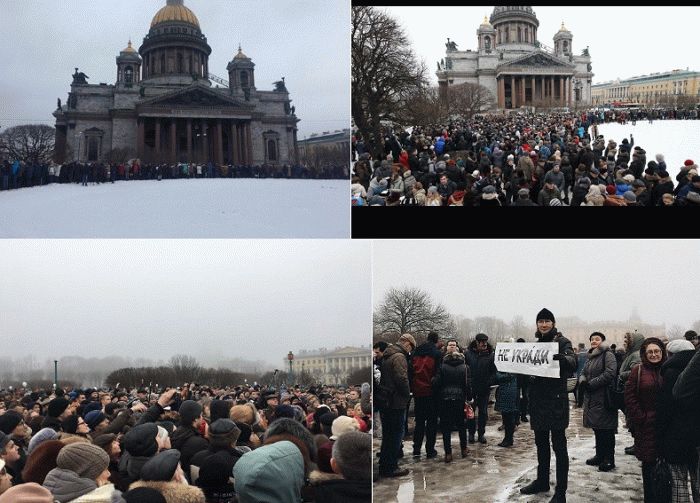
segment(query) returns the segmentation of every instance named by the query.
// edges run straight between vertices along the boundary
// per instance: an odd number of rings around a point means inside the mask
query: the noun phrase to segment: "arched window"
[[[529,35],[529,31],[527,27],[525,29],[525,42],[530,42]]]
[[[124,75],[125,75],[125,80],[126,84],[130,84],[133,83],[133,69],[131,66],[127,66],[129,67],[126,67]]]
[[[490,50],[491,48],[491,42],[490,37],[487,36],[485,39],[485,48],[486,50]]]
[[[244,71],[240,73],[240,77],[241,87],[245,88],[249,87],[249,82],[248,73]]]
[[[563,50],[564,54],[568,54],[568,41],[564,41],[563,44]]]

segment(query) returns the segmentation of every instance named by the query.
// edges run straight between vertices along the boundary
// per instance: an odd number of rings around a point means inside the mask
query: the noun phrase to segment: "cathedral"
[[[209,73],[208,59],[212,52],[195,14],[180,0],[167,0],[167,4],[155,14],[148,32],[138,50],[129,42],[116,58],[116,82],[112,84],[88,84],[89,77],[76,68],[67,101],[63,106],[59,100],[56,112],[56,157],[59,162],[108,162],[118,157],[153,162],[186,162],[243,165],[278,165],[298,163],[297,138],[297,119],[283,77],[271,91],[257,90],[255,79],[255,65],[240,46],[227,67],[228,82]],[[214,88],[211,80],[223,86]]]
[[[448,38],[446,56],[438,65],[437,75],[440,91],[444,92],[451,86],[466,83],[480,84],[492,94],[495,109],[502,110],[535,107],[539,109],[586,106],[591,103],[591,81],[593,76],[590,56],[586,47],[579,55],[574,55],[573,36],[563,23],[553,38],[554,48],[547,47],[538,40],[537,31],[540,23],[530,6],[496,6],[489,19],[485,17],[477,31],[478,49],[462,51],[457,49],[457,44]]]

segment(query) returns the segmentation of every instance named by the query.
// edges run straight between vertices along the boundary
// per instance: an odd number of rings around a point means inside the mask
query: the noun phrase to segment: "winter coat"
[[[372,483],[369,481],[347,480],[341,478],[337,479],[333,479],[322,482],[315,486],[315,501],[320,502],[347,503],[369,503],[372,499]]]
[[[55,500],[61,503],[65,503],[70,502],[97,489],[97,483],[93,480],[79,477],[78,474],[70,470],[55,468],[48,473],[44,481],[43,486],[51,492]]]
[[[106,484],[106,485],[99,487],[93,491],[71,501],[71,503],[115,503],[122,502],[120,491],[116,490],[113,484]]]
[[[545,334],[536,333],[539,342],[558,342],[559,354],[567,355],[559,361],[560,365],[560,378],[550,378],[535,376],[530,376],[530,381],[528,389],[528,404],[532,430],[562,430],[567,428],[569,423],[569,408],[567,386],[567,378],[571,373],[575,373],[577,366],[577,361],[572,348],[571,342],[554,328],[549,332]]]
[[[651,198],[652,204],[658,206],[663,205],[662,200],[662,195],[668,193],[673,194],[674,187],[673,182],[668,178],[660,180],[660,181],[652,190]]]
[[[393,409],[405,409],[410,397],[410,390],[408,374],[408,353],[398,344],[391,344],[384,353],[382,361],[380,385],[386,387],[391,393],[392,397],[388,408]]]
[[[497,372],[495,378],[498,387],[496,391],[496,395],[495,410],[504,413],[511,413],[519,411],[518,398],[518,383],[517,376],[513,374]]]
[[[619,371],[619,375],[623,382],[627,381],[633,366],[640,362],[640,355],[639,351],[644,341],[645,337],[641,334],[636,333],[631,335],[631,339],[628,343],[628,350],[627,355],[620,366]]]
[[[687,415],[689,420],[692,420],[693,424],[700,424],[700,351],[695,351],[695,354],[684,370],[680,374],[673,388],[673,397],[682,414]],[[695,447],[700,446],[700,439],[696,439]]]
[[[413,187],[416,183],[416,179],[410,170],[406,170],[403,176],[404,184],[404,193],[407,197],[411,197],[413,194]]]
[[[543,188],[539,193],[538,198],[538,206],[550,206],[550,202],[554,199],[560,199],[560,190],[556,187],[551,191],[547,189]]]
[[[245,454],[235,465],[233,473],[239,503],[268,502],[299,502],[301,498],[301,491],[304,484],[304,463],[298,447],[290,441],[280,441],[273,444],[267,445]]]
[[[189,477],[190,471],[190,462],[193,456],[200,451],[205,450],[209,447],[209,442],[200,435],[198,431],[194,430],[191,426],[179,426],[171,436],[171,442],[172,448],[179,450],[181,454],[180,463],[186,475]]]
[[[433,386],[436,396],[439,396],[441,401],[455,400],[463,402],[471,399],[471,385],[469,377],[469,371],[466,365],[464,355],[458,352],[446,354],[439,371],[433,381]]]
[[[688,365],[697,352],[694,350],[687,350],[676,353],[661,366],[661,373],[663,380],[662,388],[657,402],[656,415],[656,428],[659,450],[659,454],[672,464],[692,464],[697,458],[696,447],[700,439],[700,432],[697,415],[689,414],[684,411],[681,406],[673,397],[673,389],[678,377]]]
[[[151,457],[145,456],[133,456],[128,452],[123,452],[120,459],[118,471],[123,484],[127,486],[132,482],[138,480],[140,477],[140,473],[143,466]]]
[[[426,194],[425,189],[418,189],[420,190],[416,191],[415,196],[416,204],[420,206],[425,206],[426,200]]]
[[[412,360],[414,371],[413,377],[411,383],[411,388],[415,397],[429,397],[433,395],[432,384],[432,380],[439,370],[442,359],[442,355],[434,343],[430,341],[426,342],[418,346],[412,355]]]
[[[493,346],[487,344],[487,350],[483,352],[478,352],[476,348],[476,339],[470,343],[468,348],[465,352],[466,363],[470,368],[470,373],[472,381],[472,387],[474,394],[482,395],[489,392],[491,386],[495,381],[496,369],[494,361],[495,357],[495,352]]]
[[[583,426],[589,428],[605,430],[613,430],[618,428],[618,417],[617,410],[609,410],[605,405],[606,388],[611,384],[616,377],[617,365],[615,355],[602,344],[596,348],[588,351],[589,355],[582,372],[581,382],[585,382],[583,408]]]
[[[203,462],[211,456],[216,454],[223,459],[227,466],[227,472],[232,474],[232,470],[235,464],[245,452],[237,448],[214,448],[210,446],[208,449],[201,451],[194,455],[190,461],[190,467],[201,467]],[[192,480],[193,485],[197,480]]]
[[[195,486],[189,486],[173,481],[137,481],[130,485],[130,490],[140,487],[145,487],[155,489],[164,496],[167,503],[206,503],[205,496],[201,489]]]
[[[625,404],[628,423],[633,434],[635,442],[635,455],[641,462],[654,462],[657,458],[657,446],[655,425],[656,403],[662,387],[663,379],[660,373],[661,365],[653,366],[645,361],[633,367],[625,386]]]

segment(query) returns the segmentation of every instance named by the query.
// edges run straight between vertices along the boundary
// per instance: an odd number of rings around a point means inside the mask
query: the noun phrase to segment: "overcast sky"
[[[112,355],[159,360],[181,353],[265,361],[277,367],[290,350],[332,348],[340,346],[369,346],[371,330],[371,270],[369,242],[344,240],[158,240],[138,241],[78,240],[1,240],[0,245],[0,290],[2,355],[15,357],[33,354],[40,359],[68,355],[91,357]]]
[[[510,323],[514,315],[520,315],[535,328],[535,318],[540,309],[547,307],[556,317],[577,316],[584,321],[627,321],[635,308],[643,322],[671,325],[678,324],[686,331],[700,315],[693,307],[699,291],[692,272],[700,256],[700,244],[695,241],[536,240],[420,241],[375,241],[373,255],[373,286],[375,307],[380,305],[388,288],[407,286],[420,288],[430,293],[434,301],[441,303],[453,314],[471,318],[479,316],[494,316]],[[544,220],[541,225],[555,225]],[[560,326],[561,331],[566,334],[566,327]]]
[[[697,51],[697,20],[700,16],[700,7],[648,7],[644,6],[624,7],[564,7],[532,6],[539,21],[538,38],[544,45],[554,48],[553,37],[564,21],[566,28],[572,32],[574,54],[579,55],[587,45],[592,58],[593,84],[611,80],[690,67],[691,70],[700,71],[700,58]],[[433,83],[437,84],[435,73],[438,61],[445,57],[447,37],[457,43],[460,51],[477,49],[478,43],[476,32],[485,15],[490,18],[494,6],[470,7],[429,6],[425,7],[388,7],[388,11],[400,20],[413,44],[414,52],[427,63]]]
[[[227,65],[237,53],[239,43],[255,64],[257,90],[272,90],[274,82],[284,76],[300,122],[298,137],[350,127],[350,65],[349,46],[350,0],[259,0],[185,0],[185,5],[195,13],[213,51],[209,60],[209,72],[228,80]],[[122,0],[116,1],[66,0],[1,0],[3,41],[0,47],[3,75],[0,87],[0,126],[4,128],[27,123],[56,123],[51,114],[56,108],[57,97],[66,103],[75,66],[89,76],[89,84],[115,83],[117,71],[115,59],[131,39],[137,51],[157,11],[166,5],[166,0]]]

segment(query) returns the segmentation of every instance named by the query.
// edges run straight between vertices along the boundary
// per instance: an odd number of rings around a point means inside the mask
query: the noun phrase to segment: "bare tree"
[[[179,354],[171,357],[168,365],[172,368],[178,382],[190,382],[195,381],[199,378],[202,369],[197,360],[191,356],[183,354]]]
[[[476,114],[494,107],[494,97],[492,93],[483,86],[476,84],[468,83],[464,83],[449,87],[446,91],[446,95],[447,107],[450,115],[458,115],[470,119]]]
[[[510,326],[512,337],[516,339],[521,338],[527,339],[531,334],[532,331],[529,331],[527,326],[522,315],[515,315],[511,321]]]
[[[437,87],[418,87],[408,95],[404,109],[401,115],[402,122],[405,124],[413,124],[418,125],[442,123],[448,116],[448,112],[446,100],[442,97]]]
[[[395,341],[396,337],[404,333],[411,333],[418,343],[426,338],[428,333],[433,329],[444,336],[453,335],[455,327],[450,315],[444,306],[440,304],[435,304],[428,293],[417,288],[406,288],[400,289],[392,288],[387,293],[382,304],[374,312],[374,329],[375,339]]]
[[[383,11],[371,6],[352,6],[351,48],[352,68],[351,72],[352,116],[363,137],[378,146],[381,142],[381,120],[393,121],[403,108],[402,104],[416,88],[427,85],[428,69],[424,62],[417,61],[404,30],[396,20]]]
[[[0,134],[0,151],[5,156],[12,160],[21,160],[27,162],[38,163],[49,162],[53,156],[55,143],[55,128],[45,125],[20,125],[8,129]]]
[[[669,338],[669,340],[682,339],[684,335],[685,332],[682,327],[676,324],[673,325],[667,329],[666,334]]]

